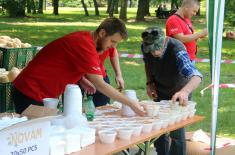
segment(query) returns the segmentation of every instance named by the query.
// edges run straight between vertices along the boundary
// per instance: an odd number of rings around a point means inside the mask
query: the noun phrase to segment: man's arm
[[[208,32],[207,29],[203,29],[202,31],[192,34],[190,34],[184,35],[183,33],[179,33],[171,36],[175,37],[174,38],[179,40],[184,43],[190,42],[196,40],[200,38],[202,38],[206,36],[207,36]]]
[[[110,85],[106,83],[103,79],[101,75],[91,74],[87,74],[88,79],[93,83],[98,90],[107,96],[111,98],[129,106],[139,115],[143,116],[145,113],[142,111],[140,106],[139,103],[133,100],[128,99],[128,98],[115,89]]]
[[[78,83],[85,91],[86,94],[91,95],[95,93],[96,91],[96,89],[94,85],[87,79],[86,78],[84,75]]]
[[[193,76],[187,84],[179,91],[173,95],[172,99],[175,103],[177,99],[179,99],[179,103],[182,105],[187,105],[188,99],[189,94],[198,87],[201,81],[201,77],[197,76]]]
[[[189,81],[181,90],[177,92],[173,95],[172,100],[175,102],[178,98],[180,103],[180,104],[185,105],[187,104],[189,94],[195,89],[198,87],[201,81],[202,77],[202,75],[191,62],[188,55],[186,51],[180,51],[176,53],[176,62],[177,68],[180,74],[184,76],[184,77],[189,79]]]
[[[157,98],[157,95],[155,83],[154,83],[152,78],[151,77],[150,71],[148,66],[149,65],[145,63],[145,70],[147,83],[146,81],[146,88],[147,94],[150,98],[155,99]]]
[[[122,73],[120,67],[119,60],[119,56],[117,51],[115,48],[115,52],[114,57],[110,57],[110,61],[112,65],[113,69],[115,73],[115,80],[119,90],[125,89],[124,88],[124,81],[122,75]]]

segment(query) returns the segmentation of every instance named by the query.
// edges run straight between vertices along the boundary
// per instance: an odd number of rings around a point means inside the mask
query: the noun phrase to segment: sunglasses
[[[153,30],[149,32],[147,31],[143,32],[141,36],[143,38],[144,38],[150,35],[154,36],[158,36],[159,35],[159,31],[157,30]]]

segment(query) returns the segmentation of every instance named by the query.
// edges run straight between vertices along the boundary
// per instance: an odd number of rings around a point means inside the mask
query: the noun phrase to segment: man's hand
[[[141,106],[140,105],[137,101],[136,103],[130,105],[130,106],[135,113],[140,116],[145,116],[145,112],[143,107]]]
[[[124,81],[122,76],[116,76],[115,79],[116,83],[118,87],[117,89],[120,91],[122,91],[124,88]]]
[[[146,88],[147,94],[150,98],[155,99],[157,99],[156,87],[154,83],[152,84],[147,84]]]
[[[204,38],[205,37],[208,35],[208,30],[206,28],[199,32],[200,34],[200,38]]]
[[[86,94],[91,95],[95,93],[96,92],[96,88],[95,87],[89,80],[84,77],[81,77],[83,78],[79,81],[79,85],[84,89]]]
[[[179,99],[179,104],[183,106],[186,106],[188,102],[188,100],[189,92],[187,91],[182,90],[180,91],[175,93],[172,98],[173,103],[174,102],[178,101],[176,100]]]

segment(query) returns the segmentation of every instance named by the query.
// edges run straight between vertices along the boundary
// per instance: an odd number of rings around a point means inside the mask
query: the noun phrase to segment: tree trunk
[[[85,4],[84,0],[81,0],[81,2],[85,12],[85,16],[89,16],[89,15],[86,4]]]
[[[145,15],[150,16],[151,16],[149,9],[149,6],[150,0],[146,0],[145,13]]]
[[[38,12],[39,14],[43,14],[43,0],[39,0]]]
[[[98,16],[99,16],[99,13],[98,4],[96,0],[93,0],[95,9],[95,15]]]
[[[109,10],[109,17],[113,17],[114,7],[114,0],[112,0],[111,3]]]
[[[53,14],[55,15],[59,15],[58,9],[59,7],[59,0],[53,0]]]
[[[123,21],[127,21],[127,1],[129,0],[121,0],[121,6],[119,18],[123,20]]]
[[[112,1],[113,0],[107,0],[107,8],[106,13],[109,13],[111,7]]]
[[[25,17],[26,16],[25,12],[26,0],[23,0],[19,2],[19,8],[18,12],[16,16],[19,17]]]
[[[200,7],[201,5],[200,4],[201,0],[199,0],[199,9],[196,15],[199,16],[200,16]]]
[[[34,0],[31,0],[31,4],[32,14],[36,14],[36,9]]]
[[[145,20],[144,17],[146,13],[146,7],[145,9],[147,1],[145,0],[139,0],[138,3],[138,8],[136,17],[136,21],[144,21]]]
[[[118,8],[119,0],[114,0],[114,13],[117,14],[118,14]]]
[[[133,4],[132,0],[129,0],[129,6],[127,7],[132,8],[132,4]]]
[[[31,12],[32,6],[31,8],[32,4],[31,6],[31,0],[28,0],[26,1],[27,5],[27,13],[31,13]]]

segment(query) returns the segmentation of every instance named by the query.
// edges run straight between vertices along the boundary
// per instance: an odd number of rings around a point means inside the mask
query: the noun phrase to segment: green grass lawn
[[[58,16],[54,16],[51,9],[47,10],[44,15],[34,15],[30,17],[21,19],[11,18],[0,16],[0,35],[6,35],[19,38],[24,42],[27,42],[36,45],[44,46],[51,41],[68,33],[79,30],[94,30],[103,18],[109,17],[105,13],[105,8],[100,8],[101,16],[98,17],[94,15],[94,9],[89,9],[90,17],[85,17],[82,8],[70,9],[59,9],[60,15]],[[128,19],[127,26],[129,35],[129,39],[125,42],[120,43],[118,50],[122,52],[135,53],[140,53],[140,47],[141,41],[140,34],[146,27],[159,25],[164,28],[165,20],[160,20],[155,17],[154,7],[151,11],[152,16],[146,18],[146,22],[135,22],[134,20],[136,12],[136,9],[128,9]],[[218,116],[218,126],[217,131],[219,135],[223,135],[235,138],[235,120],[232,119],[235,117],[235,104],[234,106],[235,89],[220,89]],[[199,95],[200,90],[210,84],[210,74],[209,63],[197,63],[197,66],[204,76],[204,80],[198,89],[193,93],[193,99],[198,103],[197,108],[197,114],[205,116],[205,120],[187,128],[189,130],[195,130],[200,128],[206,131],[210,131],[211,109],[211,89],[206,91],[203,97]],[[139,99],[146,99],[148,98],[145,91],[145,76],[143,63],[141,59],[135,59],[121,58],[120,62],[127,89],[136,89]],[[221,83],[235,83],[235,64],[221,64]],[[235,60],[235,41],[223,39],[222,59],[231,59]],[[198,41],[198,58],[209,58],[208,53],[207,38]],[[203,29],[206,25],[205,15],[193,18],[193,21],[196,31]],[[112,80],[113,74],[112,70],[108,62],[107,64],[107,68]],[[113,79],[111,85],[115,85]]]

